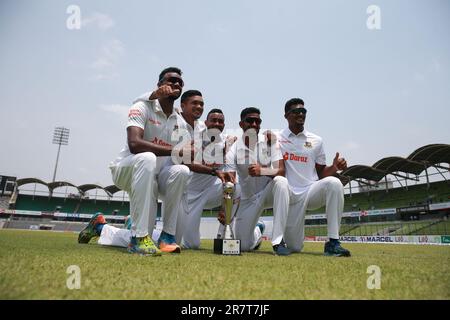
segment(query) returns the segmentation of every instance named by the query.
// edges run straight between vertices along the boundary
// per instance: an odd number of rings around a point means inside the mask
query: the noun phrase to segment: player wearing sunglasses
[[[322,138],[304,128],[307,114],[303,100],[299,98],[293,98],[285,103],[285,117],[289,126],[281,132],[278,139],[286,165],[286,175],[290,189],[290,205],[285,236],[285,240],[288,248],[295,252],[299,252],[303,249],[305,210],[314,210],[326,205],[326,210],[329,241],[325,242],[324,254],[331,256],[350,256],[350,252],[341,246],[339,240],[339,230],[344,204],[344,190],[341,181],[334,176],[338,170],[346,170],[347,164],[344,158],[340,158],[337,152],[331,166],[326,166],[326,161]]]
[[[227,152],[225,170],[229,179],[234,183],[238,175],[241,191],[240,205],[236,213],[235,222],[235,237],[241,240],[241,251],[247,251],[256,249],[258,245],[254,230],[262,213],[265,208],[273,208],[274,220],[272,234],[272,243],[274,254],[279,255],[290,255],[290,250],[286,248],[283,238],[287,217],[289,202],[289,189],[287,180],[284,176],[285,171],[283,157],[277,144],[269,145],[263,135],[259,135],[260,127],[262,122],[259,109],[252,107],[243,109],[240,116],[240,126],[244,133]]]

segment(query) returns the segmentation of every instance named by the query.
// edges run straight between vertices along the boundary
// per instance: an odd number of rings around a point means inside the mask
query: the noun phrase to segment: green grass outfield
[[[95,243],[85,245],[77,244],[77,234],[41,231],[0,230],[0,299],[221,299],[270,299],[450,299],[450,246],[369,244],[344,244],[354,255],[349,258],[326,257],[322,255],[323,243],[306,243],[303,253],[282,257],[272,255],[270,243],[265,240],[259,252],[245,253],[240,256],[221,256],[212,253],[212,240],[202,241],[203,250],[185,250],[180,254],[167,254],[160,257],[147,257],[128,254],[125,249],[99,246]],[[78,265],[81,271],[81,289],[69,290],[65,284],[70,275],[65,272],[70,265]],[[381,267],[381,289],[368,289],[366,284],[369,276],[367,269],[371,264]]]

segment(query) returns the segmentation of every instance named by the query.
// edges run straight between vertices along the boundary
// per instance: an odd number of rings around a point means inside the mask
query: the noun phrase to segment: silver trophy
[[[234,194],[234,184],[230,182],[224,183],[223,191],[224,199],[223,199],[225,215],[225,230],[223,239],[219,238],[214,239],[214,253],[222,254],[227,255],[240,255],[240,240],[235,239],[233,231],[231,227],[232,212],[233,208]]]

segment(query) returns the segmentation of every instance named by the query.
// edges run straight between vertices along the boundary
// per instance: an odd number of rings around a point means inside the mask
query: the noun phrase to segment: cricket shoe
[[[324,248],[324,255],[329,256],[334,256],[338,257],[342,256],[345,257],[349,257],[351,256],[350,251],[346,249],[341,246],[339,240],[331,240],[327,242],[326,241]]]
[[[260,230],[261,234],[261,236],[258,240],[257,244],[254,248],[253,250],[258,250],[260,248],[262,241],[262,236],[264,232],[265,228],[265,223],[261,220],[260,219],[256,225]]]
[[[99,235],[96,230],[96,226],[99,224],[106,224],[106,221],[103,215],[99,212],[97,212],[97,213],[93,215],[88,224],[79,234],[78,237],[78,243],[85,243],[83,244],[89,243],[90,240],[95,237],[98,237]]]
[[[256,225],[260,230],[261,232],[261,234],[263,234],[266,226],[265,227],[265,223],[261,220],[260,219]]]
[[[148,235],[144,237],[132,237],[127,249],[128,253],[134,253],[144,255],[157,256],[161,256],[161,252],[153,242]]]
[[[291,254],[291,250],[288,248],[287,247],[284,241],[283,239],[280,243],[281,244],[273,245],[273,251],[275,255],[282,256],[287,256]]]
[[[125,229],[131,230],[132,222],[131,216],[129,215],[125,217],[124,226]]]
[[[158,241],[158,245],[161,252],[170,253],[181,253],[181,247],[177,244],[174,236],[162,231]]]

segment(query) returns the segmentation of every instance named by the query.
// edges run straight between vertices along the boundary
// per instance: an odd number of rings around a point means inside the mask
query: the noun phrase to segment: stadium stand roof
[[[384,177],[389,174],[398,175],[393,172],[403,172],[418,175],[430,166],[435,166],[440,163],[450,163],[450,145],[446,144],[430,144],[417,149],[406,158],[398,157],[394,156],[381,159],[371,166],[358,165],[350,166],[344,171],[340,173],[339,178],[344,182],[343,178],[347,177],[349,180],[364,179],[378,182]]]
[[[450,163],[450,145],[446,144],[430,144],[419,148],[409,155],[408,158],[410,160],[426,162],[426,163],[431,165],[441,163]]]
[[[350,180],[355,180],[353,179],[361,178],[374,181],[379,181],[386,175],[385,171],[380,170],[374,168],[370,166],[360,165],[354,165],[349,167],[344,171],[340,174],[343,176],[350,178]]]
[[[122,191],[123,190],[119,188],[115,185],[111,185],[104,188],[104,189],[112,195],[116,193],[117,192]]]
[[[46,186],[51,193],[55,189],[61,187],[68,186],[76,188],[82,196],[86,191],[91,190],[97,188],[101,189],[105,191],[109,197],[112,197],[115,192],[122,191],[114,185],[103,188],[102,186],[95,184],[85,184],[77,186],[69,182],[63,181],[59,181],[48,183],[36,178],[25,178],[16,180],[17,186],[19,187],[26,184],[35,183],[40,184]]]
[[[386,172],[386,174],[401,171],[401,172],[410,173],[417,175],[421,173],[425,168],[423,163],[406,159],[401,157],[387,157],[378,161],[372,165],[373,168],[381,170]]]
[[[26,184],[35,183],[44,185],[48,187],[48,184],[45,182],[39,179],[35,178],[24,178],[22,179],[17,179],[16,182],[17,186],[19,187]]]
[[[75,185],[69,182],[63,181],[55,181],[57,182],[52,182],[47,184],[48,187],[51,191],[57,188],[64,187],[69,187],[67,186],[73,187],[79,190],[80,192],[80,189]]]
[[[85,193],[87,191],[98,188],[104,190],[107,194],[108,196],[112,197],[112,194],[107,190],[101,186],[96,184],[86,184],[78,186],[78,189],[82,191],[82,193]]]

